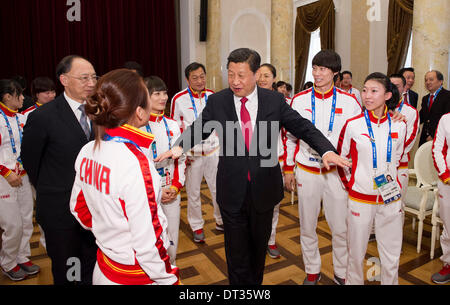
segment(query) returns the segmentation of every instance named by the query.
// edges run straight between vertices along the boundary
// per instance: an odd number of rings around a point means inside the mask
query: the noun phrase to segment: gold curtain
[[[388,69],[388,75],[398,72],[403,66],[405,62],[409,45],[413,21],[413,12],[414,0],[390,0],[389,7],[387,47]]]
[[[298,8],[295,29],[295,52],[296,56],[295,65],[295,81],[294,92],[298,92],[304,84],[309,52],[311,33],[315,31],[320,27],[321,49],[335,49],[335,16],[333,0],[320,0],[320,1],[303,6]]]

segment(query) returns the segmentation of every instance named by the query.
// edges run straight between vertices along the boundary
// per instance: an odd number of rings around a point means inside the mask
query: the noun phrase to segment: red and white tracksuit
[[[164,172],[165,176],[161,181],[163,188],[171,188],[177,191],[178,195],[176,199],[168,203],[162,203],[162,207],[168,221],[168,233],[173,246],[168,249],[172,264],[176,263],[175,262],[178,244],[180,216],[180,207],[181,197],[179,193],[184,185],[186,164],[184,154],[179,159],[175,160],[169,159],[159,163],[154,163],[157,170]],[[144,131],[150,131],[154,136],[153,142],[148,151],[144,149],[147,155],[150,160],[154,160],[154,152],[156,156],[169,150],[175,143],[177,139],[181,134],[177,122],[167,117],[162,114],[158,115],[152,113],[149,122],[149,129],[145,126],[140,129]],[[155,142],[156,148],[155,153],[151,148]],[[170,148],[169,147],[169,135],[170,137]],[[165,128],[167,123],[168,130]]]
[[[444,264],[450,264],[450,184],[450,170],[449,166],[450,162],[450,154],[448,153],[448,149],[450,141],[450,112],[440,119],[434,140],[432,152],[435,167],[438,172],[440,180],[438,183],[439,201],[439,215],[442,220],[444,225],[444,229],[440,238],[440,242],[443,253],[440,259],[442,260]]]
[[[374,185],[375,172],[373,168],[373,159],[372,146],[364,113],[352,119],[348,120],[341,133],[338,146],[338,150],[341,156],[352,160],[351,171],[338,168],[339,173],[349,195],[347,215],[348,233],[348,264],[346,280],[346,284],[355,285],[364,285],[363,263],[366,253],[369,237],[374,224],[381,264],[381,284],[398,284],[398,271],[403,232],[401,199],[389,204],[384,204],[383,199]],[[388,173],[398,181],[398,166],[403,155],[406,136],[406,123],[392,121],[391,133],[392,137],[392,158],[389,166],[387,162],[387,153],[389,129],[389,122],[386,114],[387,108],[384,116],[378,120],[371,112],[369,113],[376,145],[377,157],[377,175]]]
[[[0,103],[0,108],[6,116],[9,123],[15,144],[16,154],[13,153],[12,144],[6,121],[2,114],[0,117],[0,175],[3,176],[0,180],[0,227],[5,231],[2,235],[2,246],[0,252],[0,265],[4,271],[9,271],[18,265],[28,262],[31,254],[30,245],[30,241],[33,231],[33,200],[30,181],[23,167],[18,161],[20,155],[21,143],[19,129],[21,130],[22,115]],[[8,183],[6,179],[13,172],[22,177],[22,186],[18,187],[13,187]]]
[[[153,163],[139,147],[149,149],[154,136],[128,125],[106,130],[106,134],[112,137],[118,137],[133,141],[137,146],[131,143],[121,143],[113,141],[101,141],[99,146],[95,147],[95,142],[88,143],[81,150],[75,163],[76,175],[70,202],[71,212],[83,227],[93,232],[99,248],[93,278],[93,284],[159,284],[170,285],[179,283],[179,269],[171,264],[168,252],[170,241],[167,230],[168,222],[161,204],[161,179]]]
[[[280,134],[278,140],[278,156],[280,167],[283,175],[283,170],[286,151],[286,131],[283,129],[281,129]],[[268,243],[269,246],[272,246],[276,244],[276,230],[278,222],[280,206],[281,202],[274,207],[272,222],[272,228],[270,237]],[[290,100],[286,99],[286,103],[290,104]]]
[[[360,105],[363,106],[360,91],[352,86],[351,86],[349,90],[341,89],[344,91],[354,96]]]
[[[418,111],[415,108],[408,104],[403,102],[403,98],[399,104],[396,108],[396,110],[406,117],[407,131],[405,149],[399,168],[398,173],[399,180],[402,186],[402,197],[405,198],[409,180],[408,164],[410,160],[410,152],[414,145],[417,138],[418,133],[420,124]]]
[[[25,125],[29,115],[31,113],[38,108],[42,106],[42,104],[38,103],[36,103],[32,106],[31,106],[25,110],[20,113],[23,115],[23,119],[22,120],[24,125]]]
[[[196,231],[203,228],[204,224],[201,208],[201,183],[204,176],[211,194],[214,210],[214,217],[217,224],[222,225],[223,223],[219,208],[216,199],[216,179],[219,156],[219,140],[215,131],[210,137],[194,147],[186,153],[188,165],[186,169],[186,191],[188,200],[187,217],[192,230]],[[194,106],[187,88],[174,96],[171,103],[171,118],[177,122],[182,132],[194,122],[200,115],[206,105],[206,98],[215,92],[207,89],[200,94],[196,93],[190,89],[194,102]]]
[[[346,222],[347,194],[341,183],[340,179],[335,166],[328,172],[324,167],[320,156],[304,142],[295,138],[292,134],[288,133],[286,146],[287,152],[285,173],[292,173],[296,165],[295,174],[298,188],[300,226],[301,232],[300,240],[306,273],[311,274],[319,274],[321,269],[321,259],[318,246],[318,239],[316,231],[318,218],[321,208],[321,201],[323,203],[326,218],[332,233],[333,261],[335,275],[341,278],[345,278],[347,262],[347,244],[346,240],[347,228]],[[329,91],[322,93],[315,90],[315,125],[330,141],[336,148],[341,130],[347,120],[361,113],[361,108],[355,98],[336,87],[336,103],[334,123],[332,133],[328,134],[330,119],[332,108],[334,86]],[[296,95],[292,102],[292,108],[305,118],[312,121],[312,87]]]

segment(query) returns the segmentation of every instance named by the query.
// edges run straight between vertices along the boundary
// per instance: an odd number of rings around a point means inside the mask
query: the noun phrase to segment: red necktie
[[[404,100],[406,104],[409,104],[408,93],[409,92],[406,92],[402,95],[404,96]]]
[[[250,151],[250,147],[252,135],[252,125],[250,115],[248,111],[245,106],[245,103],[249,100],[245,97],[244,97],[240,100],[241,102],[241,109],[240,113],[241,121],[241,127],[246,146],[248,151]],[[250,172],[248,172],[248,179],[250,182]]]
[[[429,112],[431,109],[432,105],[434,101],[434,94],[431,94],[430,98],[429,107]]]

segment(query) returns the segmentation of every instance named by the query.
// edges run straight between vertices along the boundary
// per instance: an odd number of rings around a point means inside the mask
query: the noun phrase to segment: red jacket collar
[[[323,93],[317,90],[315,86],[314,84],[314,89],[315,97],[318,98],[323,99],[327,99],[333,96],[334,82],[333,84],[329,90]]]
[[[373,112],[374,111],[368,111],[371,122],[377,124],[379,119]],[[380,119],[380,124],[385,122],[387,119],[387,107],[385,106],[384,112],[382,117]]]
[[[154,135],[143,131],[135,127],[126,124],[119,127],[111,129],[105,129],[105,133],[113,137],[121,137],[132,141],[138,145],[138,146],[143,147],[148,149],[153,141]]]
[[[150,116],[149,121],[152,122],[159,122],[157,123],[161,122],[164,116],[164,113],[160,114],[151,113]]]
[[[190,87],[189,88],[194,98],[200,98],[200,97],[199,93],[195,91]],[[206,88],[202,90],[201,93],[201,97],[204,97],[205,95],[207,90],[206,89]]]
[[[1,102],[0,103],[0,108],[6,115],[10,117],[14,117],[17,113],[19,111],[15,110],[15,111],[7,107],[6,105]]]

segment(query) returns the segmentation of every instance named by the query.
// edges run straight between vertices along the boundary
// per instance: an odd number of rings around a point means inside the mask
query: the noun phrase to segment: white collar
[[[78,102],[67,96],[66,92],[64,92],[64,96],[67,101],[69,104],[69,105],[74,113],[78,110],[79,110],[79,108],[81,104]],[[84,104],[84,103],[85,102],[81,103]]]

